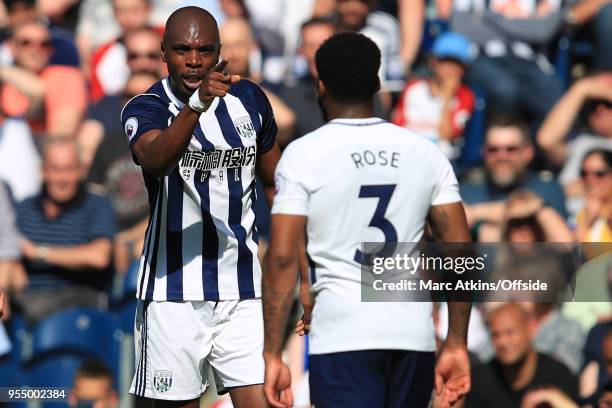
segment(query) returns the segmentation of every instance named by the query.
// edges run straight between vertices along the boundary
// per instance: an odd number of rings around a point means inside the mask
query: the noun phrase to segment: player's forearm
[[[449,314],[448,333],[447,338],[445,343],[449,345],[466,346],[467,344],[467,337],[469,321],[471,310],[471,302],[450,301],[448,304]]]
[[[169,174],[176,166],[188,147],[194,130],[199,120],[200,114],[194,111],[186,105],[172,122],[170,126],[153,137],[148,140],[139,140],[133,148],[142,166],[151,174],[158,177],[163,177]],[[149,134],[144,134],[140,139],[144,139]]]
[[[295,287],[298,265],[298,261],[297,257],[290,255],[286,256],[275,253],[272,247],[266,258],[263,279],[263,307],[265,332],[264,353],[271,356],[280,356],[282,349],[283,337],[293,299],[293,288]]]

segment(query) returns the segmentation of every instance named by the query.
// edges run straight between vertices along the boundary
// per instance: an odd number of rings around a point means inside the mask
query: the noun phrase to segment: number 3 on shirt
[[[357,248],[353,259],[360,264],[366,264],[367,259],[373,256],[390,256],[395,250],[397,239],[397,234],[396,230],[390,221],[384,217],[390,200],[395,189],[396,185],[392,184],[386,185],[362,185],[359,194],[359,198],[378,198],[379,200],[371,220],[368,226],[380,229],[384,233],[385,245],[379,252],[373,253],[364,253]],[[388,245],[389,242],[393,245]]]

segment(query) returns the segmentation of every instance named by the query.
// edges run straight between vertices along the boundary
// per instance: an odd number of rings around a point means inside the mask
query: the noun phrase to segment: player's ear
[[[326,94],[326,89],[325,85],[321,79],[318,79],[317,82],[317,86],[318,94],[322,96]]]
[[[165,50],[164,42],[162,41],[160,44],[160,52],[161,58],[164,63],[166,63]]]

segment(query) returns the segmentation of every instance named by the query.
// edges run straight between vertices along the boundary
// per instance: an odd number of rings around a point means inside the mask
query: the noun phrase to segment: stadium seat
[[[60,312],[49,317],[37,324],[32,331],[32,341],[31,354],[26,363],[26,377],[29,385],[36,386],[66,386],[71,384],[75,371],[82,362],[89,359],[96,359],[106,363],[111,368],[117,380],[119,372],[119,366],[120,344],[122,335],[114,319],[106,313],[93,309],[72,309],[67,311]]]
[[[139,260],[134,260],[130,266],[127,272],[123,274],[116,274],[113,285],[111,296],[111,304],[120,304],[127,300],[132,301],[135,297],[137,286],[137,281],[139,265]]]
[[[19,315],[13,314],[11,318],[5,325],[6,331],[12,346],[11,351],[6,355],[0,357],[0,387],[7,387],[21,384],[23,374],[21,368],[23,345],[26,340],[27,334],[26,323]]]

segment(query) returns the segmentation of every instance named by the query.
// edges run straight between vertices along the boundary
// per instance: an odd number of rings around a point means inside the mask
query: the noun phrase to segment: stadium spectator
[[[452,3],[451,29],[468,37],[477,48],[479,53],[468,74],[468,82],[482,89],[491,112],[519,115],[525,115],[536,124],[541,123],[547,113],[561,96],[563,91],[562,85],[546,55],[548,48],[552,45],[563,22],[565,1],[546,1],[527,0],[523,1],[505,0],[482,2],[475,0],[456,1],[444,0],[440,2]]]
[[[152,10],[151,0],[113,0],[113,9],[115,18],[121,29],[118,37],[102,45],[93,51],[90,62],[90,99],[94,102],[98,101],[105,95],[116,95],[121,92],[129,75],[129,68],[127,64],[127,53],[124,43],[125,35],[129,32],[138,30],[147,26]]]
[[[584,187],[584,206],[577,212],[576,241],[581,242],[612,242],[612,151],[596,149],[586,153],[584,157],[580,172]]]
[[[599,399],[598,398],[598,403],[597,408],[610,408],[612,405],[612,383],[608,383],[604,388]]]
[[[243,78],[249,79],[261,86],[269,100],[273,110],[278,129],[277,139],[284,141],[288,139],[292,133],[294,125],[296,120],[296,116],[292,109],[285,104],[282,99],[262,84],[262,76],[257,67],[253,67],[252,60],[253,54],[258,54],[258,48],[250,25],[247,20],[241,18],[229,17],[220,28],[221,43],[222,45],[221,52],[222,56],[228,59],[228,72],[239,75]]]
[[[464,128],[473,111],[475,97],[472,91],[461,82],[470,60],[469,43],[463,36],[453,33],[447,33],[439,37],[433,45],[429,65],[433,74],[431,78],[419,78],[409,81],[403,91],[391,117],[392,122],[424,136],[439,146],[450,160],[459,157]]]
[[[113,388],[113,375],[107,366],[102,362],[95,360],[84,361],[77,371],[74,378],[73,386],[68,398],[68,403],[71,408],[89,407],[94,408],[116,408],[118,405],[118,397],[117,393]]]
[[[116,272],[121,273],[126,272],[132,262],[140,257],[149,213],[148,197],[140,168],[135,164],[131,154],[120,123],[116,118],[120,117],[121,109],[132,97],[146,92],[160,78],[154,73],[144,71],[131,74],[121,97],[107,97],[91,108],[90,119],[103,129],[103,140],[97,150],[87,177],[88,181],[92,187],[109,197],[115,211],[118,231],[114,238],[113,260]],[[110,100],[114,100],[114,104],[110,104]]]
[[[2,183],[0,183],[0,292],[8,296],[8,292],[21,291],[28,283],[26,274],[20,259],[20,251],[19,244],[20,236],[15,225],[15,218],[13,206],[8,191]],[[5,308],[4,319],[9,317],[8,302]]]
[[[163,76],[167,75],[166,65],[162,63],[160,48],[161,37],[158,30],[147,27],[142,28],[128,32],[124,36],[124,43],[126,50],[127,65],[130,72],[147,71]]]
[[[14,297],[16,304],[28,320],[34,321],[61,309],[80,306],[98,306],[103,298],[102,291],[106,289],[110,280],[109,267],[111,259],[112,240],[114,233],[114,216],[110,202],[102,197],[87,191],[82,182],[82,172],[76,142],[71,139],[52,138],[44,145],[42,166],[43,186],[41,193],[18,204],[16,208],[17,225],[23,237],[21,249],[31,286]]]
[[[367,36],[375,42],[381,51],[382,55],[382,62],[379,74],[381,81],[381,90],[385,92],[399,92],[403,89],[404,66],[400,56],[401,45],[400,36],[400,30],[398,22],[394,17],[386,13],[374,10],[372,0],[337,0],[336,12],[339,18],[339,31],[358,32]]]
[[[586,337],[579,323],[561,314],[554,303],[546,302],[523,302],[522,305],[526,310],[529,316],[531,328],[535,334],[533,341],[533,345],[536,351],[546,354],[565,364],[576,376],[582,367],[583,359],[582,351],[584,346]]]
[[[534,150],[526,124],[519,120],[508,116],[499,116],[492,119],[485,134],[485,139],[482,151],[484,162],[485,180],[478,182],[461,183],[460,187],[463,199],[468,204],[467,209],[468,219],[471,225],[479,225],[490,224],[498,226],[503,217],[505,206],[504,202],[511,192],[520,189],[535,192],[542,200],[545,205],[554,209],[565,219],[567,215],[563,191],[559,183],[550,176],[537,174],[529,170],[529,166],[534,154]]]
[[[577,379],[566,366],[545,354],[536,352],[531,342],[528,315],[522,307],[513,303],[506,303],[491,311],[488,317],[488,323],[496,356],[488,363],[475,366],[472,372],[472,388],[466,399],[466,408],[479,407],[514,408],[520,405],[525,394],[532,389],[550,386],[558,389],[575,401],[578,399]]]
[[[569,196],[581,195],[580,166],[586,153],[591,150],[597,148],[612,151],[612,70],[577,80],[553,108],[538,131],[537,142],[544,152],[549,162],[554,166],[562,169],[559,179]],[[580,123],[579,118],[582,110],[585,114],[586,123]],[[577,127],[578,133],[574,131]]]
[[[568,396],[558,389],[553,387],[546,387],[544,388],[528,391],[525,395],[520,406],[522,408],[579,408],[579,406],[573,401]]]
[[[316,83],[317,73],[315,63],[315,52],[323,42],[335,33],[335,23],[333,19],[326,17],[315,17],[303,23],[301,29],[298,53],[305,61],[308,68],[307,75],[299,79],[293,84],[283,88],[281,95],[283,99],[294,111],[299,113],[296,118],[294,133],[286,140],[279,139],[279,143],[283,148],[291,141],[312,131],[324,124],[324,119],[320,110],[317,98]]]
[[[11,49],[15,58],[15,66],[0,66],[1,98],[0,103],[7,116],[27,116],[34,134],[46,134],[56,136],[72,136],[82,117],[86,108],[86,91],[84,78],[80,70],[74,67],[55,65],[49,65],[52,46],[49,29],[43,21],[36,19],[24,22],[15,28],[10,43]]]
[[[501,240],[512,243],[555,242],[573,242],[573,237],[572,233],[563,219],[556,210],[546,205],[543,199],[532,191],[515,190],[507,199],[501,228],[497,236],[496,225],[489,223],[482,226],[481,235],[488,242],[497,242]]]
[[[114,129],[118,132],[123,132],[116,118],[124,104],[122,93],[115,95],[107,95],[90,105],[86,118],[79,130],[77,138],[81,148],[83,163],[87,169],[91,163],[96,150],[104,136],[104,132]],[[124,41],[128,69],[130,73],[146,71],[158,76],[163,76],[167,75],[166,65],[161,60],[160,42],[161,38],[158,31],[147,26],[124,34]]]
[[[50,24],[49,28],[52,45],[52,50],[49,63],[51,65],[65,65],[79,67],[79,57],[75,43],[71,32],[63,28]],[[12,0],[7,2],[7,15],[8,23],[6,36],[0,35],[0,41],[4,41],[5,37],[10,37],[10,31],[11,29],[40,16],[38,8],[35,0]],[[8,41],[0,43],[0,65],[10,65],[14,63],[14,56]]]

